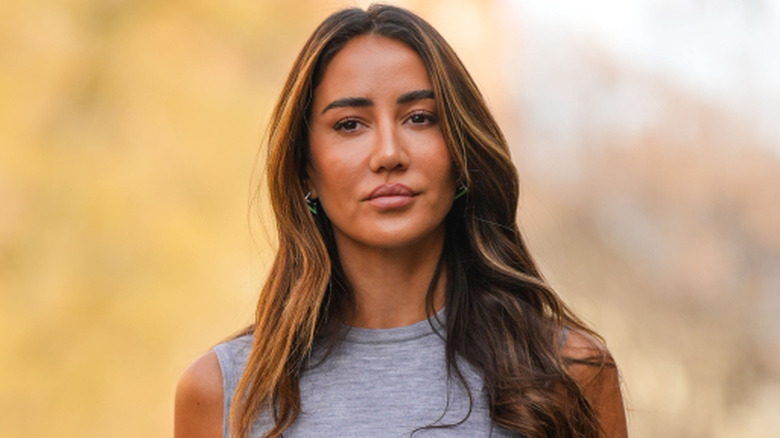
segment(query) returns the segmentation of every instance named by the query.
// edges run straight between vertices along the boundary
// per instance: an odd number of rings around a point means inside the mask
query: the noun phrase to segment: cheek
[[[351,189],[357,177],[355,168],[347,158],[334,155],[329,157],[323,154],[319,154],[311,158],[312,167],[311,180],[316,192],[317,196],[324,205],[327,204],[335,205],[342,198],[351,193]]]
[[[320,144],[312,144],[311,151],[311,162],[320,183],[325,186],[344,186],[348,185],[350,180],[367,168],[367,159],[366,155],[368,149],[364,143],[354,141],[343,144],[334,144],[327,142]]]
[[[455,174],[453,165],[450,157],[449,150],[443,145],[430,153],[425,159],[423,165],[428,171],[431,179],[439,182],[444,187],[454,189],[455,183]]]

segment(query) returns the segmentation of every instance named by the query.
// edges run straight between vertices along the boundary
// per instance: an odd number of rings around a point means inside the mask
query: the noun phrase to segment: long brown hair
[[[231,436],[241,438],[247,436],[257,415],[269,411],[276,423],[264,437],[278,437],[290,426],[300,412],[299,377],[316,337],[323,337],[350,300],[350,290],[340,265],[327,216],[321,211],[313,217],[304,201],[308,144],[307,119],[313,93],[330,60],[352,38],[369,33],[401,41],[417,52],[427,67],[436,99],[441,128],[460,181],[468,187],[468,194],[457,201],[446,218],[446,236],[440,264],[446,264],[446,355],[450,372],[462,380],[455,357],[463,357],[483,374],[492,419],[498,425],[521,433],[527,437],[596,437],[599,429],[594,411],[566,368],[567,360],[560,355],[563,328],[596,335],[571,313],[543,279],[533,261],[515,221],[520,183],[505,139],[476,86],[454,51],[431,25],[409,11],[391,6],[373,5],[365,11],[355,8],[340,10],[324,20],[309,38],[293,65],[272,116],[268,134],[267,181],[278,234],[278,250],[257,305],[255,321],[252,328],[254,340],[245,371],[234,394],[230,414]]]

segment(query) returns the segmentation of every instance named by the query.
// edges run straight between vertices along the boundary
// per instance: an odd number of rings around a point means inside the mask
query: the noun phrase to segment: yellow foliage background
[[[171,435],[174,388],[179,375],[194,358],[251,320],[254,300],[271,252],[266,233],[272,226],[247,213],[256,154],[268,115],[295,55],[318,21],[345,2],[201,1],[39,0],[0,5],[0,354],[0,437],[164,436]],[[663,117],[651,127],[619,133],[584,124],[573,177],[560,178],[534,160],[541,131],[508,91],[513,86],[496,65],[512,53],[501,42],[500,2],[461,1],[446,4],[427,1],[402,2],[430,20],[451,42],[477,79],[512,143],[523,183],[522,225],[551,282],[606,338],[624,374],[633,437],[767,437],[780,435],[780,336],[776,317],[780,290],[780,160],[777,153],[722,109],[665,83],[647,79],[666,105]],[[577,61],[607,85],[637,74],[585,46]],[[581,100],[590,108],[599,105],[599,93]],[[521,92],[535,85],[522,77]]]

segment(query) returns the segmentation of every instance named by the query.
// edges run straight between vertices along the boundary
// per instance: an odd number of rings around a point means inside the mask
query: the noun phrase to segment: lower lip
[[[408,205],[412,202],[414,198],[413,196],[399,195],[393,196],[382,196],[373,198],[369,200],[369,204],[375,207],[382,209],[396,209],[404,207]]]

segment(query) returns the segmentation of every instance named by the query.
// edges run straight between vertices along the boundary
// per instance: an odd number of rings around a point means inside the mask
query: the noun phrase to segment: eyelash
[[[411,121],[413,118],[421,116],[424,118],[424,121],[419,123],[413,123],[416,125],[420,125],[426,123],[429,125],[434,125],[438,122],[438,118],[433,114],[429,112],[425,111],[416,111],[408,116],[405,121]],[[358,128],[355,126],[351,129],[345,129],[347,124],[358,124],[361,122],[357,119],[353,118],[346,118],[339,121],[334,125],[333,129],[337,131],[353,132]]]
[[[407,120],[411,120],[413,118],[417,116],[421,116],[423,117],[425,122],[430,125],[434,125],[438,122],[438,118],[432,113],[425,111],[417,111],[411,114],[410,114]]]
[[[349,123],[353,123],[357,124],[360,123],[357,119],[351,118],[347,118],[339,121],[334,125],[333,129],[337,131],[340,131],[351,132],[357,129],[356,128],[347,130],[344,129],[345,125]]]

